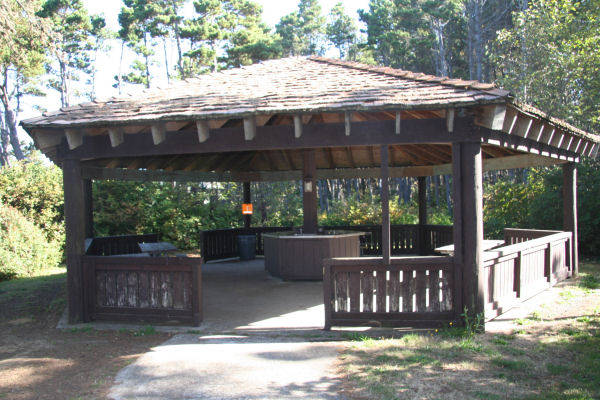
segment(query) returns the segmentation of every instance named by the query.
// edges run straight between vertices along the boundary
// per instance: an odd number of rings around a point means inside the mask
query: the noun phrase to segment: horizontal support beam
[[[396,120],[352,122],[352,135],[345,136],[345,123],[308,124],[303,126],[301,137],[296,137],[294,125],[258,126],[253,140],[247,140],[241,127],[214,129],[204,143],[199,142],[197,129],[192,129],[165,133],[165,140],[155,145],[155,135],[141,133],[133,135],[125,135],[124,142],[116,148],[112,147],[109,139],[105,136],[88,136],[82,145],[72,150],[64,140],[57,150],[58,159],[75,159],[86,160],[106,158],[139,157],[193,154],[270,150],[290,150],[294,149],[386,145],[419,144],[435,144],[468,141],[478,141],[511,149],[568,161],[579,161],[578,155],[574,152],[515,135],[511,135],[474,125],[471,118],[454,118],[454,133],[448,133],[445,119],[412,119],[403,121],[401,135],[395,134]]]
[[[190,129],[173,132],[166,132],[166,139],[155,146],[150,134],[144,133],[126,135],[124,143],[116,148],[111,147],[107,137],[100,135],[87,137],[83,145],[74,150],[69,150],[66,143],[60,145],[57,152],[58,159],[77,159],[84,160],[104,158],[137,157],[182,154],[198,154],[241,151],[276,150],[331,147],[378,145],[384,144],[449,143],[453,141],[470,139],[473,124],[471,118],[456,118],[454,132],[451,136],[446,130],[445,119],[412,119],[403,121],[402,135],[395,135],[395,120],[352,122],[352,135],[345,136],[345,123],[324,123],[303,125],[301,137],[295,137],[294,125],[273,125],[257,126],[254,140],[245,140],[244,129],[240,127],[219,128],[211,130],[209,138],[204,143],[199,142],[197,129]]]
[[[302,179],[302,171],[269,171],[247,172],[223,172],[181,171],[147,170],[112,168],[90,167],[82,167],[82,175],[83,179],[104,180],[158,181],[199,182],[236,182],[259,181],[290,181]],[[538,166],[548,166],[566,162],[545,157],[527,154],[483,160],[483,170],[487,171]],[[452,164],[442,164],[434,166],[394,167],[389,167],[390,177],[412,177],[442,175],[452,175]],[[351,169],[317,169],[317,179],[381,178],[381,168],[363,168]]]

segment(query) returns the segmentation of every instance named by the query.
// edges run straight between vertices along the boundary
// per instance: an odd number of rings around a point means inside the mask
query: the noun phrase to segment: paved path
[[[135,399],[332,399],[346,399],[339,394],[340,382],[335,373],[335,363],[340,346],[340,342],[309,342],[288,337],[270,338],[263,336],[203,336],[196,334],[179,334],[141,357],[134,363],[119,372],[109,397],[116,400]]]

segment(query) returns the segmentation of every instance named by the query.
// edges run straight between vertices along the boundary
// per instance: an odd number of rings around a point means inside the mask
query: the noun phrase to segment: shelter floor
[[[199,329],[208,332],[240,331],[303,330],[323,329],[324,323],[324,314],[322,281],[283,281],[270,275],[265,269],[263,257],[248,261],[234,260],[230,261],[208,263],[202,266],[203,286],[203,321]]]

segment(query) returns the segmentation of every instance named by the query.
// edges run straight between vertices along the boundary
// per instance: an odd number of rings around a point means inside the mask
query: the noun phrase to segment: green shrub
[[[47,268],[56,267],[60,262],[62,256],[61,245],[60,241],[49,241],[42,229],[22,215],[17,209],[0,204],[0,280],[3,280],[34,275],[38,271]]]

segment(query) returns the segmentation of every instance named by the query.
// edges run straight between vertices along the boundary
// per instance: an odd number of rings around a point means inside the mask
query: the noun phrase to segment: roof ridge
[[[484,83],[474,80],[465,80],[458,78],[450,78],[446,76],[439,76],[420,73],[389,67],[377,66],[351,61],[347,61],[312,55],[308,58],[309,60],[319,62],[360,70],[408,79],[416,81],[437,83],[463,89],[473,89],[481,91],[496,90],[501,89],[492,83]]]

